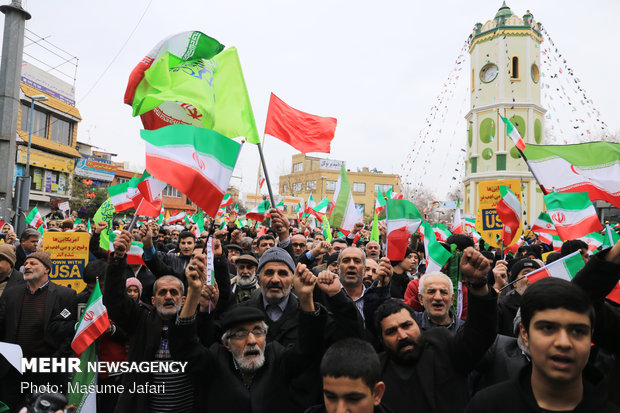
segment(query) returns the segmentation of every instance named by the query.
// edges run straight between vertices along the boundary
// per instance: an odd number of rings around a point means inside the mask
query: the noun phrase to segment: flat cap
[[[0,244],[0,258],[2,258],[10,262],[12,267],[15,265],[16,258],[15,249],[12,245],[8,244]]]
[[[240,256],[236,259],[236,263],[245,262],[243,263],[251,264],[255,266],[258,266],[259,263],[257,259],[253,256],[248,254],[245,254]]]
[[[224,313],[220,319],[220,323],[223,331],[227,331],[239,324],[252,321],[265,321],[265,312],[255,307],[237,305],[230,310]]]

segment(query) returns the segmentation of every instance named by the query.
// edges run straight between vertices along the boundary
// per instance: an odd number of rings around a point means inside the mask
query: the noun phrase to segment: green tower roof
[[[499,9],[495,16],[495,20],[499,20],[503,17],[504,19],[508,18],[513,14],[509,7],[507,6],[505,1],[504,0],[502,5]]]

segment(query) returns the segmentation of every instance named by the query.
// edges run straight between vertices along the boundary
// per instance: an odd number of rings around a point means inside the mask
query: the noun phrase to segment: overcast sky
[[[26,28],[77,57],[76,100],[83,119],[78,128],[78,139],[118,154],[117,161],[128,161],[137,169],[144,166],[144,145],[139,137],[140,121],[131,117],[131,108],[122,103],[128,75],[141,58],[162,38],[181,31],[198,30],[238,49],[258,128],[262,135],[270,92],[274,92],[291,106],[313,114],[337,117],[338,125],[331,154],[323,156],[346,161],[350,170],[365,166],[391,173],[403,173],[401,168],[447,79],[463,46],[475,23],[492,19],[502,1],[390,1],[386,2],[315,0],[311,2],[265,0],[259,1],[185,1],[141,0],[100,2],[65,0],[27,0],[22,4],[33,15]],[[620,119],[617,101],[620,94],[617,77],[620,60],[616,45],[620,39],[620,2],[616,0],[590,2],[576,1],[530,1],[510,0],[507,5],[520,17],[529,9],[545,27],[612,131],[620,131]],[[451,152],[433,165],[423,179],[443,193],[453,182],[445,164],[457,164],[459,153],[466,140],[463,116],[469,109],[467,82],[457,82],[450,88],[450,116],[433,126],[442,132],[435,133],[436,151]],[[245,145],[232,184],[246,191],[254,191],[259,155],[253,145]],[[268,168],[274,180],[290,166],[290,159],[295,150],[269,137],[265,145]],[[28,45],[24,51],[35,56],[52,59],[36,45]],[[407,170],[408,182],[424,172]],[[65,65],[60,68],[73,76],[73,67]],[[26,60],[40,67],[46,67],[25,56]]]

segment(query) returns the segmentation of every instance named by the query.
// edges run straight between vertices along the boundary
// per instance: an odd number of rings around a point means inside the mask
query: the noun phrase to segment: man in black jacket
[[[561,278],[544,278],[529,287],[522,296],[520,333],[531,356],[532,364],[523,368],[517,379],[492,386],[477,393],[471,401],[467,409],[468,412],[529,412],[552,411],[590,412],[616,412],[620,410],[607,401],[603,388],[595,386],[592,380],[594,373],[585,368],[589,357],[594,321],[594,310],[586,293],[575,285]]]
[[[317,279],[304,265],[298,264],[292,281],[299,300],[298,323],[298,337],[293,346],[285,347],[274,341],[267,343],[268,326],[265,322],[265,313],[257,308],[238,306],[223,315],[221,322],[224,332],[221,343],[215,343],[208,348],[199,343],[195,328],[195,316],[198,303],[206,278],[206,256],[199,255],[193,258],[187,272],[189,289],[187,299],[176,325],[171,329],[170,342],[173,357],[188,361],[192,372],[200,376],[206,396],[206,411],[221,412],[276,412],[291,411],[292,397],[288,390],[290,381],[312,365],[317,363],[321,355],[323,331],[327,315],[325,308],[315,306],[312,293]],[[290,271],[289,263],[275,260],[264,261],[274,247],[265,253],[261,259],[263,273],[285,274]],[[280,250],[280,254],[290,258],[286,252]]]
[[[422,333],[416,323],[414,311],[400,300],[388,300],[379,307],[376,314],[376,328],[386,352],[380,356],[382,363],[382,380],[387,388],[382,401],[395,412],[443,412],[448,413],[462,411],[469,399],[467,376],[487,350],[494,340],[496,332],[496,305],[497,295],[493,289],[489,290],[486,280],[486,275],[489,269],[489,261],[472,247],[468,247],[464,252],[460,265],[464,280],[468,280],[469,306],[469,316],[464,326],[455,333],[443,328],[435,328]]]

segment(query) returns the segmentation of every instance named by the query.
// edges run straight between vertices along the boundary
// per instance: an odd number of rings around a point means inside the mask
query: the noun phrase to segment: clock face
[[[486,65],[482,68],[480,75],[483,82],[488,83],[494,80],[496,77],[498,73],[498,67],[494,64],[491,63]]]

